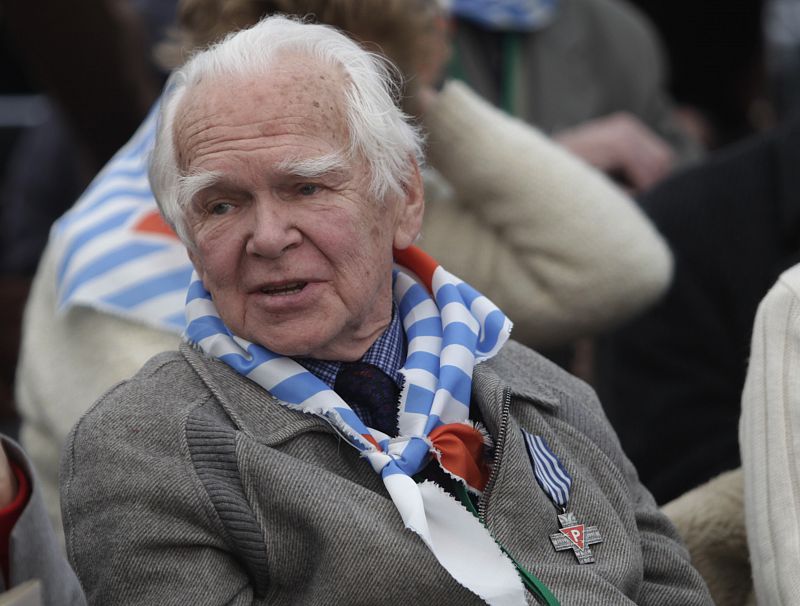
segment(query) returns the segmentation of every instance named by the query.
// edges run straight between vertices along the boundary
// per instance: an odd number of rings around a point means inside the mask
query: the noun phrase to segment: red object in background
[[[177,239],[177,236],[170,226],[166,223],[158,211],[152,211],[145,215],[138,221],[134,227],[134,230],[140,232],[153,233],[168,236]]]
[[[24,510],[30,495],[30,483],[25,473],[19,465],[12,460],[8,460],[18,483],[17,495],[11,503],[2,509],[0,509],[0,564],[7,589],[9,586],[9,541],[12,530],[18,519]]]

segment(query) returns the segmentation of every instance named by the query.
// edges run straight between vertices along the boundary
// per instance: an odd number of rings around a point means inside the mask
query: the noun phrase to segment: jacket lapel
[[[215,396],[238,430],[262,444],[272,447],[276,446],[306,432],[320,432],[334,434],[334,430],[321,418],[288,408],[257,384],[243,377],[225,363],[209,358],[190,346],[182,344],[180,350],[201,379]]]
[[[480,503],[489,530],[496,539],[515,554],[531,552],[525,546],[527,541],[547,541],[548,533],[557,532],[556,509],[536,482],[521,431],[522,426],[532,433],[543,436],[552,444],[556,438],[547,418],[562,404],[552,390],[532,376],[530,367],[522,368],[524,362],[512,352],[519,345],[509,343],[496,360],[475,366],[472,397],[479,407],[486,425],[495,442],[495,453],[490,481]],[[531,519],[530,511],[547,511],[551,509],[553,518]],[[514,377],[510,381],[501,378],[498,371],[505,377]],[[516,520],[515,526],[508,525],[507,520]],[[530,567],[534,562],[523,562]]]

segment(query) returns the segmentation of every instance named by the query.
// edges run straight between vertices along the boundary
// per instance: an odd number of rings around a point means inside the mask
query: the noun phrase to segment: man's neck
[[[392,309],[392,318],[388,327],[364,354],[360,361],[371,364],[379,368],[396,382],[398,386],[402,385],[402,378],[398,371],[405,361],[407,345],[405,336],[397,307],[393,302]],[[295,360],[332,388],[334,384],[341,364],[335,361],[317,360],[312,358],[298,358]]]

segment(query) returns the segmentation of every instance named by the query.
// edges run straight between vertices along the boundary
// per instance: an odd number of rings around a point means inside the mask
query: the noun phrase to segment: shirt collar
[[[406,347],[406,340],[396,303],[392,303],[392,318],[388,327],[362,357],[360,361],[371,364],[379,368],[390,377],[401,387],[402,383],[402,377],[398,371],[405,361]],[[334,385],[341,363],[334,361],[317,360],[312,358],[299,358],[295,360],[324,382],[330,387]]]

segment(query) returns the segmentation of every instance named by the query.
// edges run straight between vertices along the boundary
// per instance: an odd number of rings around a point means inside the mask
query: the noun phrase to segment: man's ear
[[[200,260],[198,256],[197,251],[194,246],[188,246],[187,244],[186,248],[189,258],[192,264],[200,277],[201,281],[204,279],[204,274]]]
[[[394,248],[402,250],[412,245],[416,240],[421,230],[425,206],[424,195],[424,187],[418,164],[414,158],[410,158],[412,169],[404,187],[404,194],[398,201],[398,217],[393,242]]]

